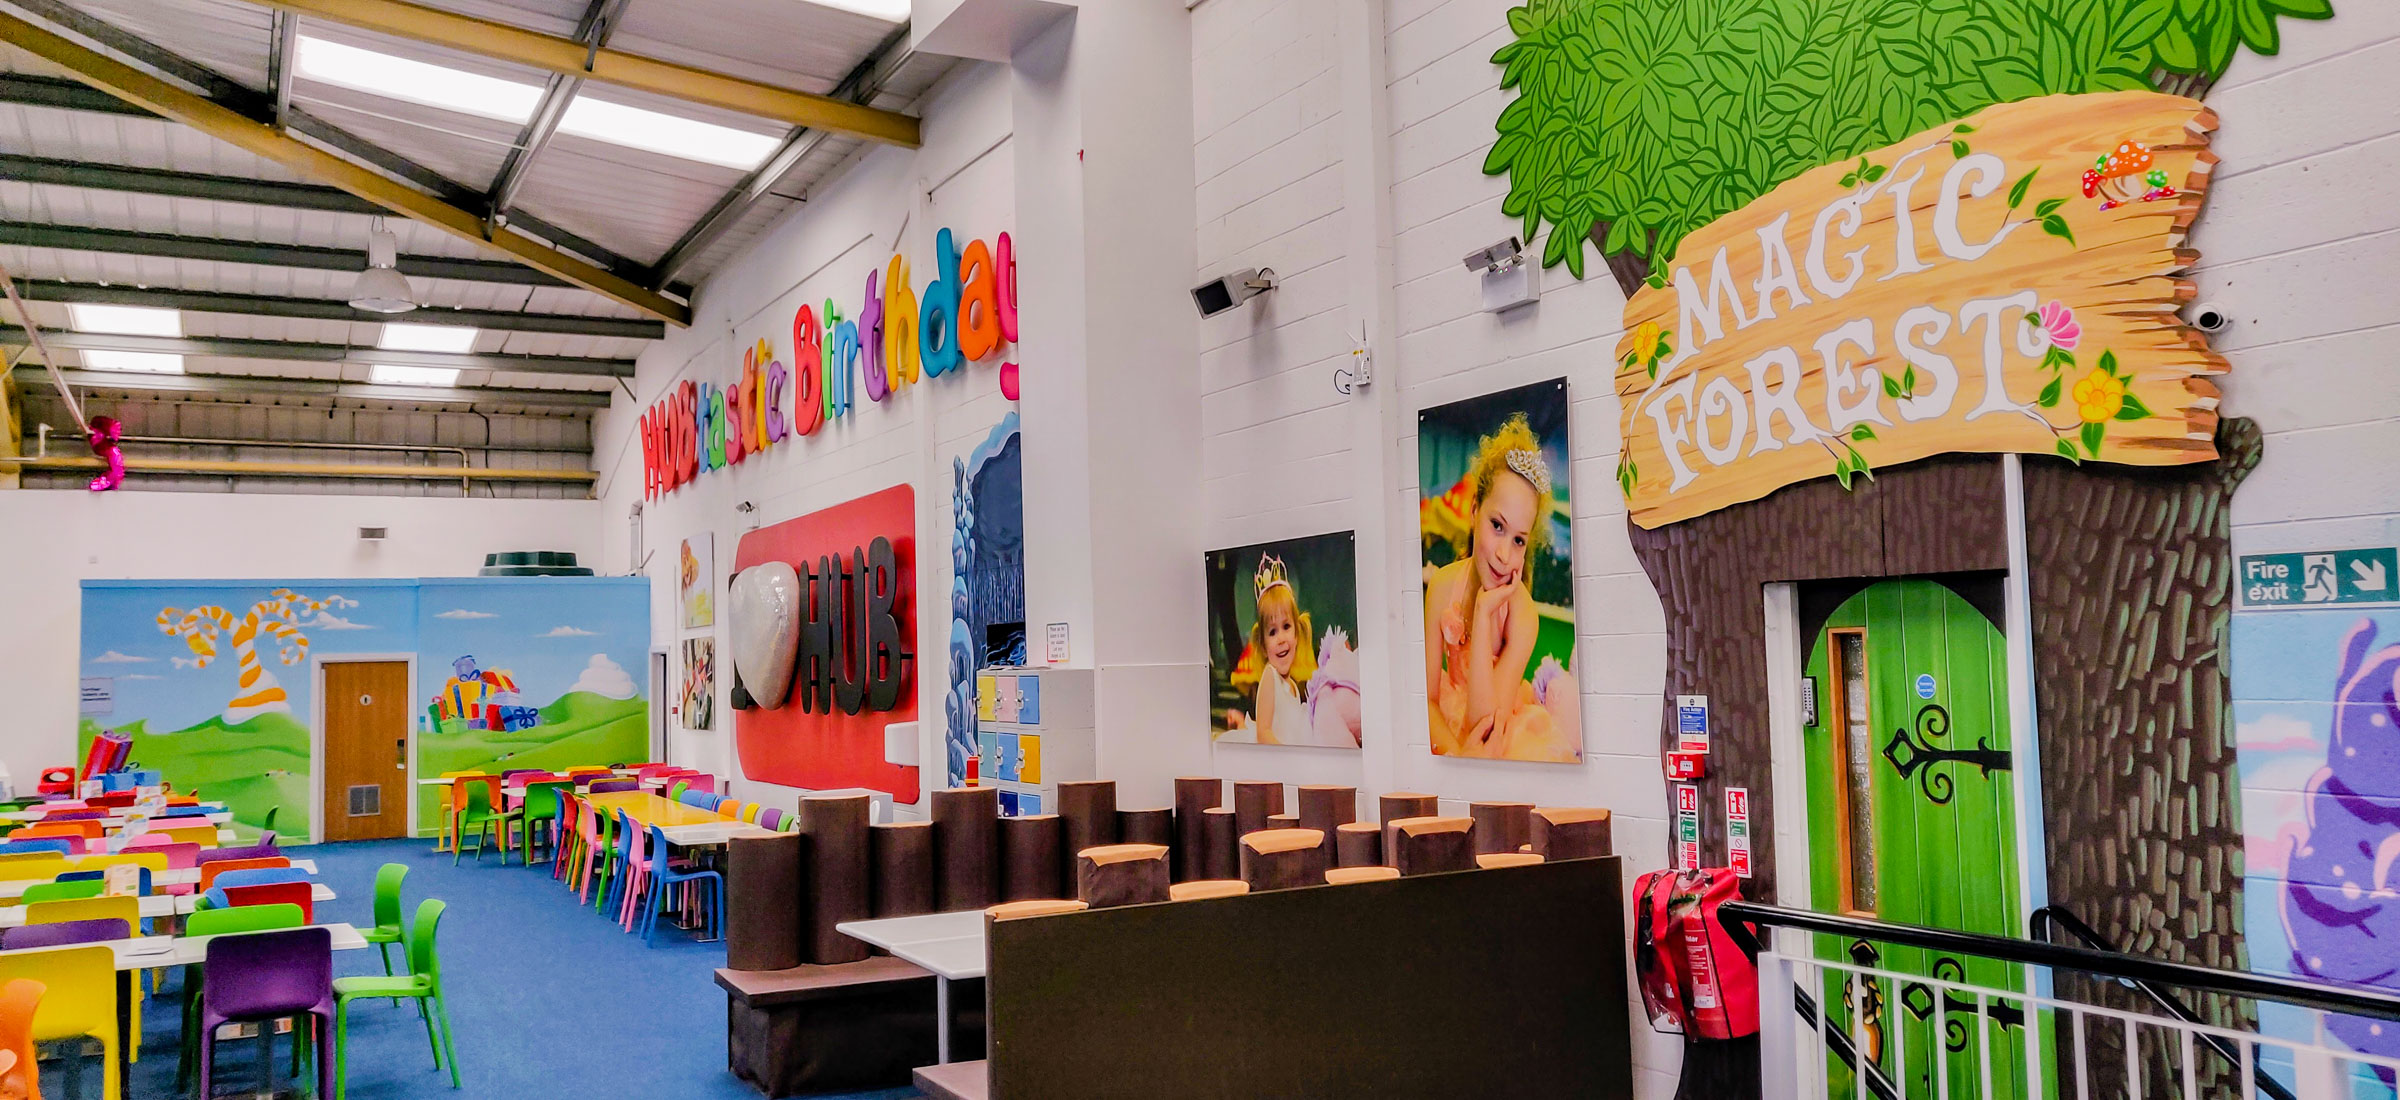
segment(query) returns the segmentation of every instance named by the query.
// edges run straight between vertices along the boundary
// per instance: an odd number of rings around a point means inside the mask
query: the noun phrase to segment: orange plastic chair
[[[102,836],[104,826],[101,821],[87,820],[37,824],[20,827],[10,832],[6,838],[13,840],[32,839],[44,837],[77,837],[89,840]]]
[[[196,892],[204,893],[212,887],[217,877],[228,871],[252,868],[282,868],[292,866],[289,857],[276,856],[214,861],[200,866],[200,876]]]
[[[41,1100],[38,1069],[33,1037],[33,1023],[46,987],[39,981],[18,978],[0,987],[0,1051],[13,1056],[13,1064],[0,1071],[0,1100]]]
[[[449,789],[448,805],[444,809],[444,819],[449,839],[451,851],[456,851],[459,843],[458,813],[467,803],[466,791],[470,785],[480,784],[486,787],[489,805],[496,810],[504,804],[504,797],[499,776],[478,772],[455,775]]]

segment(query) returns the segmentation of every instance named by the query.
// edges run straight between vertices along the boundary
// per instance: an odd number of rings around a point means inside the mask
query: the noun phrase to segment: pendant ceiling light
[[[361,310],[386,314],[397,314],[412,311],[418,307],[407,279],[396,270],[397,236],[385,228],[383,219],[379,217],[373,221],[368,250],[368,267],[358,275],[349,298],[349,305]]]

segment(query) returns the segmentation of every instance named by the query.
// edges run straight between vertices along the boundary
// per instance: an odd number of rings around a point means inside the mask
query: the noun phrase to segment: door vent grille
[[[380,816],[380,800],[381,786],[376,784],[350,786],[347,790],[347,814],[352,817],[371,817]]]

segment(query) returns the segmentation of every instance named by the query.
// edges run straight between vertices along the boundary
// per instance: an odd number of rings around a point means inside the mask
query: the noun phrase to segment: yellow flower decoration
[[[2127,383],[2106,370],[2094,368],[2073,386],[2071,393],[2082,420],[2087,423],[2101,423],[2113,418],[2124,407],[2127,390]]]
[[[1648,363],[1658,357],[1663,333],[1660,324],[1654,321],[1646,321],[1637,327],[1634,333],[1631,352],[1635,362]]]

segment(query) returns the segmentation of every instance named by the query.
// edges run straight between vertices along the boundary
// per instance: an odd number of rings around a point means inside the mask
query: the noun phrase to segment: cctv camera
[[[2233,319],[2229,310],[2225,307],[2214,303],[2203,302],[2191,307],[2191,320],[2193,325],[2204,332],[2217,333],[2224,331],[2231,326]]]
[[[1248,269],[1223,276],[1194,288],[1191,292],[1197,308],[1203,318],[1211,317],[1234,308],[1251,298],[1274,287],[1274,275],[1271,269]]]
[[[1522,258],[1522,244],[1518,237],[1513,236],[1505,240],[1467,254],[1463,259],[1463,266],[1470,272],[1494,272],[1504,265],[1520,262]]]

